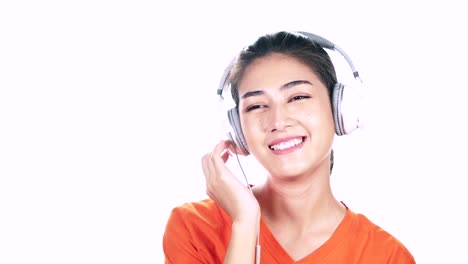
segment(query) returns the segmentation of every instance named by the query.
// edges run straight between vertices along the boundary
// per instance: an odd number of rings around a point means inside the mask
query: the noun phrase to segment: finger
[[[230,154],[228,149],[231,143],[229,142],[231,141],[222,141],[218,143],[213,150],[211,158],[214,163],[217,164],[221,165],[221,163],[224,164],[227,160]]]
[[[216,165],[216,163],[220,163],[224,165],[223,156],[218,155],[220,154],[216,154],[214,153],[218,151],[217,149],[209,153],[204,156],[202,160],[205,177],[208,185],[210,185],[214,182],[215,182],[218,177],[222,176],[222,172],[224,168],[221,167]],[[218,144],[215,148],[219,147]]]
[[[226,163],[230,156],[231,155],[229,151],[227,150],[225,150],[221,156],[222,159],[224,163]]]
[[[205,178],[208,183],[212,177],[212,166],[209,165],[210,161],[210,159],[211,153],[207,153],[209,154],[204,155],[201,160],[202,162],[202,168]]]
[[[227,150],[231,143],[229,142],[231,141],[220,141],[214,148],[212,152],[212,155],[219,157],[221,157],[223,151]]]

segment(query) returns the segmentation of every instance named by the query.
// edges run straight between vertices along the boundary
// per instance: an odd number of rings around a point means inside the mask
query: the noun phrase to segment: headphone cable
[[[260,225],[257,230],[257,234],[255,252],[255,262],[256,264],[260,264],[260,255],[261,251],[260,240]],[[234,151],[235,153],[236,158],[242,173],[246,182],[247,186],[247,187],[251,192],[254,196],[253,191],[241,164],[240,160],[238,156],[237,151]]]

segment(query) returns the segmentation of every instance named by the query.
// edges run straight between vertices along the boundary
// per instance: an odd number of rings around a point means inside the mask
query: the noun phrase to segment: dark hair
[[[231,88],[232,96],[237,106],[239,102],[238,86],[247,67],[255,60],[269,55],[273,53],[277,53],[287,55],[300,61],[310,67],[328,89],[329,97],[331,98],[334,85],[336,84],[337,80],[335,69],[327,52],[322,47],[311,40],[307,37],[296,33],[282,31],[273,34],[269,34],[262,36],[254,43],[241,51],[237,59],[234,63],[226,80],[226,84],[231,83]]]
[[[241,51],[229,72],[224,85],[230,84],[232,96],[236,104],[237,112],[238,110],[239,100],[238,85],[243,76],[246,69],[250,65],[256,60],[267,56],[274,53],[283,54],[294,58],[310,67],[323,83],[328,90],[328,94],[331,102],[334,87],[337,82],[336,72],[333,64],[327,52],[319,45],[307,37],[292,32],[281,31],[273,34],[267,34],[259,38],[251,45]],[[334,154],[332,148],[330,156],[330,174],[334,165]]]

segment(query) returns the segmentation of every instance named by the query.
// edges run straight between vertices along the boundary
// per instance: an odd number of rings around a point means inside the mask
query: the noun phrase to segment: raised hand
[[[260,208],[256,199],[249,188],[240,182],[236,176],[228,169],[225,163],[230,158],[229,150],[232,146],[230,141],[222,141],[214,147],[213,151],[203,156],[202,163],[204,173],[206,180],[206,191],[209,197],[213,200],[230,215],[233,222],[245,222],[258,221],[260,214]]]

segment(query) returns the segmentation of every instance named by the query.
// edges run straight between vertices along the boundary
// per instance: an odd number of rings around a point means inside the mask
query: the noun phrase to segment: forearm
[[[257,238],[257,234],[259,226],[259,219],[255,220],[256,221],[235,222],[232,224],[232,228],[230,241],[224,261],[224,264],[234,264],[243,263],[247,264],[251,263],[253,264],[255,259],[255,249]]]

